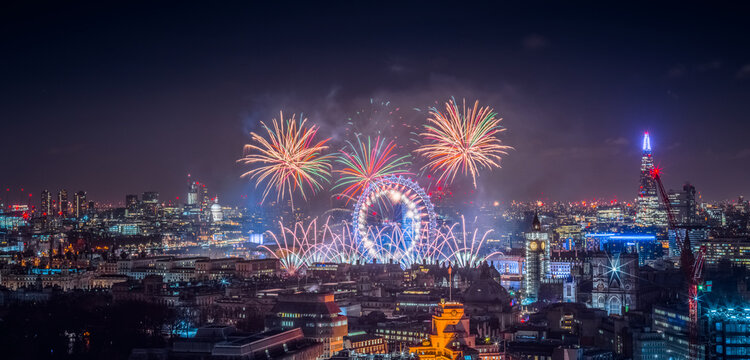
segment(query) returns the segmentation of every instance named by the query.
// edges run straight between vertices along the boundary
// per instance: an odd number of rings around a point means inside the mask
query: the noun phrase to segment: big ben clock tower
[[[542,280],[549,271],[548,259],[549,247],[549,233],[542,231],[541,224],[537,215],[535,214],[532,224],[532,230],[524,234],[525,238],[525,266],[524,281],[525,303],[532,303],[538,301],[539,290]]]

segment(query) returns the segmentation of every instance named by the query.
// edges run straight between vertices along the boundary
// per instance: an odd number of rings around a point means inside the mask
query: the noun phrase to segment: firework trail
[[[406,269],[418,264],[427,264],[450,263],[456,267],[475,267],[481,264],[488,258],[502,253],[488,251],[485,247],[489,230],[481,235],[478,229],[467,231],[465,221],[441,228],[435,236],[430,236],[428,231],[424,229],[416,242],[399,227],[386,228],[380,227],[368,227],[366,239],[358,242],[353,234],[353,227],[347,222],[331,225],[328,218],[319,228],[317,218],[306,224],[299,222],[290,227],[286,227],[280,222],[279,232],[268,231],[272,244],[259,246],[272,256],[280,260],[282,268],[290,275],[300,274],[316,263],[342,263],[351,264],[375,262],[382,263],[394,262],[400,264],[402,268]]]
[[[468,239],[465,219],[462,214],[461,231],[458,235],[455,227],[460,224],[457,223],[438,232],[438,242],[444,244],[446,257],[447,261],[460,268],[480,266],[488,257],[500,254],[500,252],[492,252],[487,255],[484,246],[486,243],[487,237],[493,230],[488,230],[482,234],[481,238],[478,238],[480,230],[476,228],[470,231],[471,235]]]
[[[506,151],[513,147],[503,145],[497,135],[505,129],[500,126],[501,118],[496,118],[497,114],[490,107],[479,107],[479,101],[475,102],[473,107],[467,108],[465,99],[461,110],[453,98],[445,104],[446,112],[444,113],[432,106],[424,131],[420,135],[426,143],[415,151],[428,159],[428,163],[422,169],[442,170],[438,177],[438,181],[445,180],[451,183],[460,171],[465,175],[471,175],[475,188],[477,174],[480,169],[500,167],[501,155],[507,155]]]
[[[330,138],[315,143],[314,138],[318,130],[317,126],[306,126],[307,119],[295,120],[295,115],[285,120],[281,111],[279,119],[273,119],[271,127],[262,122],[260,123],[267,132],[267,139],[251,131],[251,136],[254,143],[245,145],[244,150],[244,157],[236,161],[250,165],[260,164],[260,166],[241,175],[241,177],[249,177],[256,181],[256,187],[262,182],[267,180],[261,203],[263,202],[272,188],[277,190],[277,200],[287,195],[291,198],[294,191],[298,189],[303,198],[307,199],[304,187],[309,187],[313,193],[322,188],[322,182],[326,181],[330,174],[331,167],[329,155],[323,155],[323,151],[329,148],[326,143]]]
[[[412,164],[408,161],[409,155],[399,156],[395,154],[394,150],[396,146],[394,142],[377,137],[373,140],[368,136],[365,142],[357,135],[357,144],[347,141],[347,147],[341,151],[336,161],[344,166],[342,170],[334,170],[341,175],[333,189],[343,188],[340,195],[346,196],[346,204],[358,197],[371,184],[387,176],[405,175],[410,174],[405,168]]]

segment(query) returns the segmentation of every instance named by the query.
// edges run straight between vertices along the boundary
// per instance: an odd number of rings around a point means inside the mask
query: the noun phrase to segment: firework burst
[[[443,243],[447,249],[444,250],[447,260],[459,268],[471,267],[475,267],[480,265],[489,257],[500,254],[500,252],[491,252],[487,255],[485,247],[487,237],[492,230],[485,231],[479,239],[480,230],[476,228],[467,232],[466,223],[462,215],[461,231],[458,235],[455,227],[459,225],[457,223],[450,227],[444,229],[438,233],[439,243]],[[468,233],[472,234],[467,238]]]
[[[425,129],[420,135],[426,143],[415,151],[428,159],[428,163],[422,169],[442,170],[437,179],[452,182],[459,172],[472,177],[473,183],[476,188],[476,177],[480,169],[500,167],[501,155],[507,155],[506,151],[513,147],[503,145],[497,135],[505,129],[500,126],[501,118],[497,118],[494,110],[488,107],[479,107],[479,101],[475,102],[473,107],[467,108],[465,99],[461,110],[453,98],[445,104],[446,113],[441,112],[435,107],[431,108]]]
[[[347,204],[354,198],[358,197],[369,185],[387,176],[404,175],[410,174],[406,169],[410,164],[408,155],[398,157],[393,150],[397,147],[394,142],[377,137],[373,140],[368,136],[365,142],[357,135],[357,144],[347,141],[347,147],[341,151],[336,161],[343,166],[343,170],[334,170],[341,175],[333,189],[342,188],[341,194],[347,198]]]
[[[315,263],[344,263],[351,264],[376,262],[381,263],[395,262],[405,269],[418,264],[428,264],[449,263],[458,268],[475,267],[483,263],[487,258],[502,254],[485,248],[489,231],[481,233],[479,229],[467,229],[465,222],[443,227],[432,237],[427,229],[423,229],[421,235],[414,239],[412,235],[398,227],[367,227],[365,240],[357,239],[352,232],[353,227],[347,222],[331,224],[329,218],[319,226],[317,218],[306,224],[299,222],[290,227],[286,227],[280,222],[279,230],[267,232],[271,243],[259,246],[271,256],[280,260],[281,266],[289,276],[303,273]]]
[[[278,120],[274,118],[270,127],[261,121],[261,124],[269,136],[263,137],[251,131],[251,136],[254,143],[245,145],[244,150],[245,156],[237,161],[249,165],[261,164],[260,166],[245,173],[240,177],[249,177],[256,181],[256,187],[263,181],[267,181],[261,202],[264,201],[271,189],[275,188],[277,192],[277,199],[282,198],[287,195],[291,198],[294,191],[298,189],[303,198],[307,199],[304,187],[309,187],[313,193],[321,189],[323,184],[330,175],[331,165],[329,155],[323,155],[323,151],[327,149],[327,139],[316,142],[314,139],[319,127],[306,125],[307,119],[296,120],[294,115],[290,118],[284,119],[282,111]]]

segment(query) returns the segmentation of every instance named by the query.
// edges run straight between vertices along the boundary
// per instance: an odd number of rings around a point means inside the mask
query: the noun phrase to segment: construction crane
[[[685,231],[686,237],[682,239],[682,233],[678,230],[678,226],[672,210],[670,201],[661,180],[661,169],[656,167],[651,170],[651,175],[657,184],[661,199],[666,209],[669,229],[674,231],[676,248],[680,249],[680,265],[685,275],[688,282],[689,324],[689,348],[690,358],[694,359],[698,358],[698,345],[700,344],[699,327],[699,309],[698,288],[702,281],[702,275],[704,262],[705,246],[701,246],[697,254],[693,253],[687,230],[687,227]]]

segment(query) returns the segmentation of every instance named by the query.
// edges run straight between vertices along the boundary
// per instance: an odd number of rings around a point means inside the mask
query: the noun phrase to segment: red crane
[[[651,170],[651,175],[657,184],[661,199],[666,209],[669,229],[674,231],[676,247],[680,249],[680,265],[685,275],[688,282],[689,310],[689,328],[690,342],[689,346],[690,358],[694,359],[698,358],[698,346],[700,343],[698,321],[699,323],[699,310],[698,287],[702,282],[702,274],[704,262],[705,246],[701,246],[697,254],[694,255],[692,249],[686,227],[684,240],[679,229],[672,210],[670,201],[661,180],[661,169],[656,167]]]

